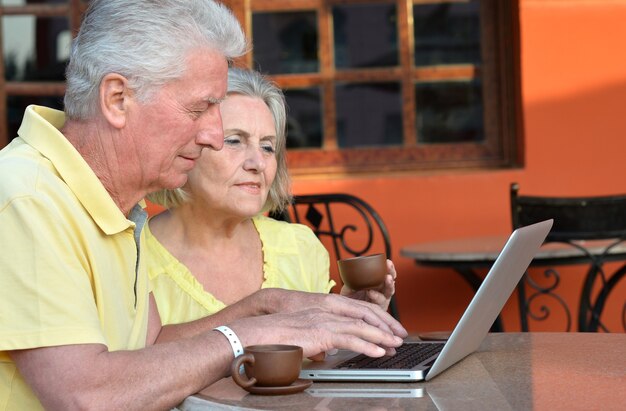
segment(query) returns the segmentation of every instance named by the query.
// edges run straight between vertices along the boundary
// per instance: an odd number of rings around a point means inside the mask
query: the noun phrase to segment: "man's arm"
[[[33,390],[45,409],[59,410],[80,409],[170,409],[187,397],[226,375],[233,355],[227,340],[217,332],[211,332],[189,339],[170,344],[161,344],[140,350],[108,352],[105,346],[97,344],[72,345],[15,351],[9,353],[25,380]]]
[[[308,309],[321,308],[329,312],[355,320],[360,320],[383,331],[403,338],[407,336],[407,332],[399,322],[378,306],[367,302],[344,297],[334,294],[311,293],[279,289],[263,289],[212,315],[189,323],[163,326],[155,339],[156,343],[172,341],[182,338],[188,338],[210,330],[217,326],[227,324],[239,319],[267,314],[284,313],[291,313]],[[151,294],[151,313],[157,309]],[[151,326],[157,326],[156,321],[151,321]],[[153,330],[148,333],[154,334]]]
[[[187,397],[228,374],[229,365],[233,358],[232,349],[224,336],[216,331],[209,331],[173,342],[157,344],[141,350],[108,352],[105,346],[96,344],[73,345],[32,349],[10,352],[11,357],[46,409],[166,409],[175,406]],[[229,327],[236,333],[244,346],[277,342],[302,346],[306,357],[335,348],[351,349],[372,356],[382,356],[386,352],[382,347],[394,347],[400,345],[403,340],[361,319],[348,317],[320,309],[311,309],[299,312],[260,316],[242,319],[229,323]]]

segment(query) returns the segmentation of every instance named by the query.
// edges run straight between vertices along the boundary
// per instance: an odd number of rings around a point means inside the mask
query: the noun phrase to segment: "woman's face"
[[[220,105],[220,109],[224,131],[224,145],[222,151],[202,150],[202,154],[196,165],[190,173],[186,189],[192,195],[193,201],[210,210],[212,214],[219,213],[228,216],[252,217],[260,212],[264,205],[276,174],[277,164],[275,153],[276,143],[276,132],[273,118],[269,109],[261,99],[235,94],[231,94]]]

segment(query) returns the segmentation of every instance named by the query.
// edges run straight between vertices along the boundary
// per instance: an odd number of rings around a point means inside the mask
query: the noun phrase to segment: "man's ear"
[[[125,126],[127,119],[128,111],[132,97],[132,92],[129,87],[127,79],[122,75],[115,73],[110,73],[104,76],[100,84],[100,106],[102,114],[113,127],[120,129]]]

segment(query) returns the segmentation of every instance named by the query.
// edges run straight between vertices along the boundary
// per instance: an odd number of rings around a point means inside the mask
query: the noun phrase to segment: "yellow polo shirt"
[[[139,256],[139,238],[146,215],[137,205],[128,219],[124,216],[89,166],[59,130],[64,123],[64,113],[43,107],[28,106],[17,138],[0,152],[0,410],[27,410],[40,409],[41,405],[23,379],[6,351],[40,347],[91,343],[106,345],[110,351],[143,348],[146,342],[149,292],[147,272]]]

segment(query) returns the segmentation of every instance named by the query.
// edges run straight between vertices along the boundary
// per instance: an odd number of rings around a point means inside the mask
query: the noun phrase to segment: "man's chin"
[[[173,190],[179,188],[180,188],[185,185],[188,179],[188,175],[186,173],[182,173],[165,181],[162,181],[161,188],[159,189],[164,189]]]

